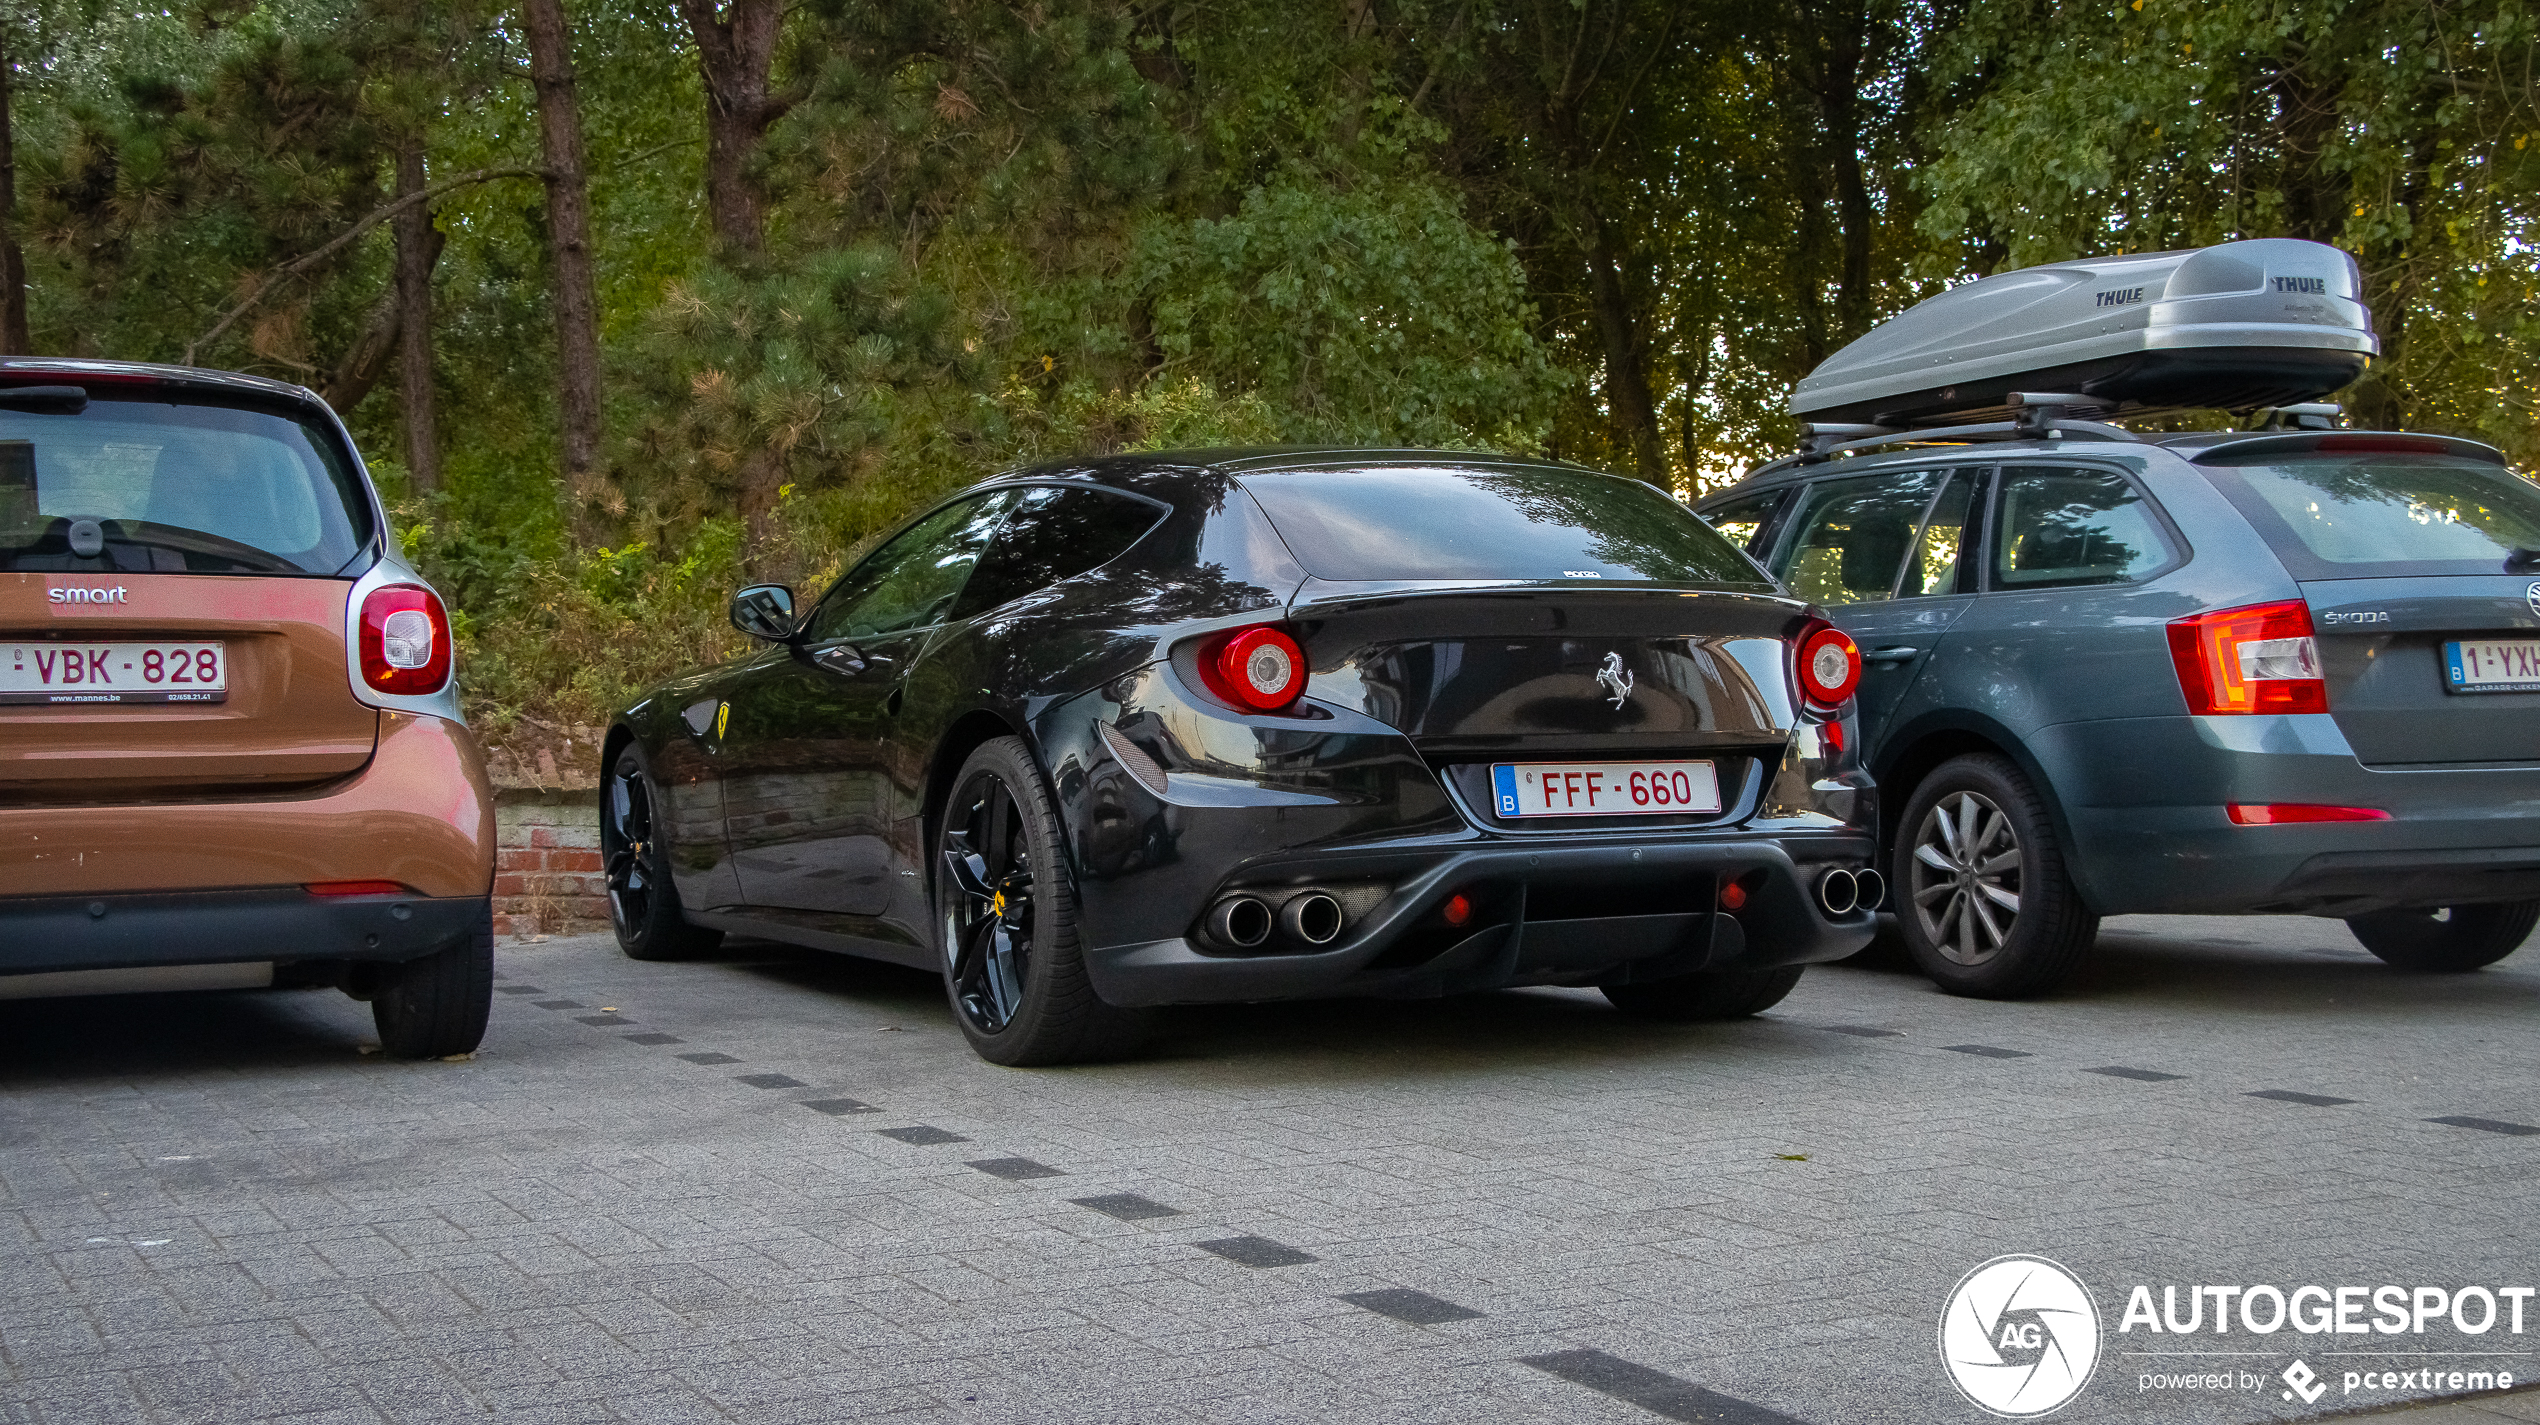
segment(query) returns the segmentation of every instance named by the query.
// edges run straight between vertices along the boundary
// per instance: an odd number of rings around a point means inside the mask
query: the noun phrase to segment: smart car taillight
[[[381,586],[368,594],[362,608],[359,638],[359,663],[365,684],[375,692],[400,695],[427,695],[439,692],[449,682],[452,660],[450,623],[442,601],[430,590],[415,584]]]
[[[1274,712],[1288,708],[1302,691],[1306,678],[1306,658],[1294,638],[1276,626],[1260,625],[1217,636],[1200,651],[1199,668],[1212,693],[1236,706],[1262,712]]]
[[[1823,710],[1831,711],[1840,708],[1857,687],[1863,667],[1860,652],[1852,637],[1830,624],[1818,619],[1811,622],[1799,641],[1799,680],[1803,694],[1810,703]]]
[[[2204,613],[2168,623],[2167,633],[2182,690],[2190,714],[2325,713],[2328,703],[2310,611],[2305,603],[2295,600]]]

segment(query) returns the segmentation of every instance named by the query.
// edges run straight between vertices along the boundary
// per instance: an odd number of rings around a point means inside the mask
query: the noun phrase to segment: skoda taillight
[[[2168,623],[2167,633],[2182,690],[2190,714],[2325,713],[2328,703],[2310,611],[2304,602],[2296,600],[2208,612]]]
[[[359,664],[365,684],[374,692],[395,695],[429,695],[441,691],[449,682],[452,664],[451,630],[446,610],[436,594],[420,585],[396,584],[371,590],[363,602],[359,634]]]

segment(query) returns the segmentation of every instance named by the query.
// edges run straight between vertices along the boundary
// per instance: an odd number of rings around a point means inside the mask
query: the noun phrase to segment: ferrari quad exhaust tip
[[[1856,904],[1859,908],[1876,911],[1883,902],[1886,890],[1883,878],[1877,871],[1866,868],[1855,873],[1856,889]]]
[[[1344,927],[1346,917],[1340,904],[1330,893],[1310,891],[1290,898],[1279,912],[1279,928],[1291,939],[1314,946],[1328,945],[1338,938]]]
[[[1254,949],[1266,943],[1273,928],[1273,915],[1268,904],[1255,896],[1239,894],[1224,897],[1211,908],[1208,919],[1208,928],[1212,938],[1241,949]]]
[[[1817,895],[1821,906],[1829,915],[1840,916],[1850,913],[1860,901],[1859,877],[1853,872],[1840,868],[1832,868],[1823,873],[1817,882]]]

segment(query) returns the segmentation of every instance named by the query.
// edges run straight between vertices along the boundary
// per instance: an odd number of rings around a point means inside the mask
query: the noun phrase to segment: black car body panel
[[[894,633],[827,639],[816,608],[793,639],[662,686],[616,720],[606,756],[633,741],[658,780],[675,887],[692,921],[933,967],[933,825],[951,773],[984,740],[1021,735],[1050,781],[1067,837],[1087,965],[1103,998],[1127,1005],[1360,993],[1422,994],[1521,982],[1612,983],[1710,968],[1815,962],[1852,953],[1871,933],[1867,912],[1828,916],[1813,903],[1810,879],[1825,867],[1866,865],[1874,845],[1875,801],[1843,728],[1800,706],[1788,648],[1812,616],[1734,553],[1709,583],[1504,578],[1355,581],[1312,577],[1245,483],[1268,470],[1382,470],[1411,462],[1532,480],[1612,481],[1567,467],[1404,452],[1206,453],[1115,458],[1037,469],[973,487],[901,528],[966,529],[962,501],[1066,503],[1025,491],[1079,491],[1154,503],[1156,522],[1106,561],[985,608],[963,607]],[[1529,826],[1495,817],[1473,773],[1494,761],[1678,757],[1713,759],[1724,805],[1718,813]],[[1274,622],[1295,633],[1311,668],[1303,698],[1276,714],[1234,707],[1208,689],[1193,660],[1210,634]],[[1346,907],[1346,930],[1328,945],[1268,944],[1247,952],[1208,939],[1207,908],[1238,889],[1271,899],[1326,889]],[[1719,913],[1721,885],[1743,876],[1756,892],[1738,916]],[[1612,663],[1631,678],[1620,704],[1596,676]],[[1438,907],[1461,892],[1475,913],[1449,928]],[[889,556],[897,533],[840,585]]]

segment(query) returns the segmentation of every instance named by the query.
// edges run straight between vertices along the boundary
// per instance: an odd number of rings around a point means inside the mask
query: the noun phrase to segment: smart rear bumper
[[[0,898],[0,975],[251,962],[399,962],[438,952],[480,927],[489,911],[485,897],[372,896],[316,898],[298,887],[115,895]]]

